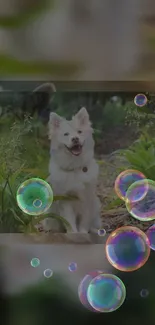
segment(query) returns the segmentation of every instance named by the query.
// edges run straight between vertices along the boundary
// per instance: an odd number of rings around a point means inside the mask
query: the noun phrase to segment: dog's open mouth
[[[71,153],[76,156],[80,155],[82,151],[82,145],[78,144],[74,145],[71,147],[67,147],[66,145],[66,147],[70,152]]]

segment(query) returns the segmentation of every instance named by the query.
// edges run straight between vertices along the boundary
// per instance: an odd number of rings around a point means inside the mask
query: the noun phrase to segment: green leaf
[[[71,227],[68,221],[66,221],[66,219],[61,216],[58,215],[53,213],[48,213],[42,216],[36,217],[34,221],[33,220],[33,225],[36,225],[47,218],[52,218],[62,222],[67,228],[71,229]]]
[[[9,209],[12,213],[14,218],[15,218],[15,220],[19,221],[22,225],[26,225],[25,224],[23,221],[17,214],[14,210],[13,208],[9,208]]]
[[[97,160],[98,165],[102,165],[101,166],[107,163],[108,165],[108,163],[103,160]]]
[[[119,198],[115,198],[117,199],[113,199],[113,201],[108,204],[105,209],[106,210],[112,209],[116,207],[118,207],[124,204],[124,202]]]

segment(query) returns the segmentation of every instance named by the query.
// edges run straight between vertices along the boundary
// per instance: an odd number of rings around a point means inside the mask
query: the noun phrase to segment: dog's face
[[[57,148],[62,149],[63,149],[68,153],[74,156],[78,156],[82,153],[87,141],[88,141],[88,138],[92,137],[92,131],[91,124],[89,118],[88,111],[84,108],[82,108],[72,119],[71,121],[68,121],[59,116],[55,113],[51,113],[50,115],[49,128],[49,138],[53,141]]]

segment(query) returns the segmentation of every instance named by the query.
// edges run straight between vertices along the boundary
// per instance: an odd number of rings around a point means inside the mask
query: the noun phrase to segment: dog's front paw
[[[83,228],[82,227],[79,231],[80,234],[88,234],[88,230],[87,230]]]
[[[69,229],[68,228],[67,233],[70,234],[74,234],[78,233],[78,232],[77,228],[73,227],[75,228]]]

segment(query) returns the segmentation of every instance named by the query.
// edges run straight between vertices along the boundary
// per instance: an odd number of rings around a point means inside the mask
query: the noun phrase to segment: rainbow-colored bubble
[[[73,262],[69,263],[68,269],[70,272],[74,272],[77,271],[77,263]]]
[[[98,228],[98,235],[104,237],[106,234],[106,230],[104,228],[100,228],[99,230]]]
[[[126,195],[127,191],[131,185],[135,183],[137,181],[144,180],[146,179],[145,175],[137,170],[129,169],[120,173],[117,177],[115,181],[114,188],[116,193],[118,197],[124,201],[126,200]],[[136,197],[136,193],[135,192],[135,196],[134,200],[138,200],[138,193]],[[140,195],[144,195],[144,192],[143,194]]]
[[[41,179],[37,178],[31,178],[22,183],[18,189],[17,194],[17,203],[20,209],[25,213],[31,215],[39,215],[46,212],[50,207],[53,201],[53,192],[51,186],[45,181]]]
[[[116,276],[112,274],[100,274],[91,281],[88,287],[87,293],[87,297],[90,304],[93,308],[94,309],[99,312],[112,312],[118,309],[123,303],[126,297],[126,289],[122,281]]]
[[[40,265],[40,261],[39,258],[32,258],[31,262],[30,263],[33,268],[34,266],[34,268],[39,266]]]
[[[134,101],[135,105],[139,107],[142,107],[146,105],[148,100],[147,99],[146,95],[141,93],[139,94],[138,94],[135,96]]]
[[[112,232],[108,238],[106,245],[106,255],[109,262],[113,267],[121,271],[127,272],[131,272],[136,270],[142,267],[147,261],[150,255],[149,241],[145,233],[138,228],[130,226],[125,226],[120,228],[119,228]]]
[[[155,251],[155,225],[154,223],[151,227],[150,226],[146,232],[146,234],[148,238],[150,246],[151,249]]]
[[[150,221],[155,219],[155,182],[151,180],[147,179],[148,180],[141,180],[136,182],[130,186],[126,194],[126,207],[131,216],[141,221]],[[130,198],[134,197],[134,193],[136,190],[138,194],[138,189],[142,196],[141,200],[137,201],[132,200],[128,199],[128,197]]]

